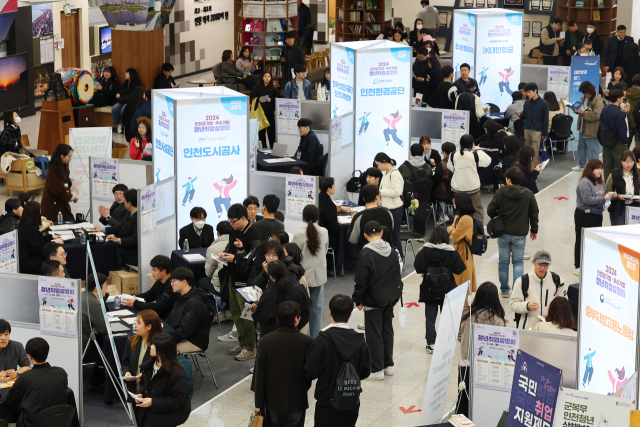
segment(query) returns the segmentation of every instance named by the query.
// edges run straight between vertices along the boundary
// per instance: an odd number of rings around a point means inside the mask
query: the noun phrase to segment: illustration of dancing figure
[[[402,117],[398,110],[396,113],[389,114],[392,119],[383,116],[383,120],[388,124],[388,128],[383,130],[383,132],[387,146],[390,141],[389,137],[390,135],[394,142],[396,142],[399,146],[403,147],[403,141],[398,138],[397,133],[396,124]]]
[[[509,350],[508,352],[507,350],[508,356],[508,360],[509,360],[515,363],[514,354],[515,354],[515,350]]]
[[[483,350],[484,346],[480,346],[478,350],[478,356],[482,355],[483,354]]]
[[[214,199],[214,204],[219,218],[221,218],[223,211],[222,206],[226,207],[225,208],[225,213],[230,208],[231,202],[231,198],[229,194],[230,190],[234,188],[238,181],[233,179],[233,175],[226,179],[222,179],[223,186],[215,182],[215,178],[211,177],[210,180],[216,190],[219,190],[220,196]]]
[[[478,86],[479,86],[485,83],[487,79],[486,71],[488,70],[488,67],[486,67],[481,71],[479,73],[481,77],[481,78],[478,84]]]
[[[504,74],[503,72],[498,72],[502,79],[502,82],[499,82],[499,88],[501,96],[503,95],[505,89],[510,96],[513,92],[509,86],[509,79],[513,74],[515,70],[512,69],[512,67],[508,67],[510,68],[504,70]]]
[[[67,301],[68,303],[68,308],[72,310],[73,311],[75,311],[75,309],[73,305],[74,301],[75,300],[71,299]]]
[[[156,182],[159,182],[160,180],[160,176],[159,178],[160,170],[161,170],[159,167],[156,173]]]
[[[608,393],[608,395],[613,395],[621,387],[622,387],[627,380],[628,379],[625,374],[625,369],[623,366],[621,370],[616,368],[615,373],[617,374],[617,378],[612,374],[611,370],[607,370],[613,389],[612,393]]]
[[[338,106],[336,106],[333,111],[333,117],[336,118],[337,116],[337,112]]]
[[[593,367],[592,359],[596,353],[595,351],[591,352],[593,353],[587,353],[584,357],[584,358],[587,362],[586,363],[585,372],[583,378],[583,388],[585,385],[585,383],[589,384],[593,375],[594,370]],[[589,347],[589,352],[592,350]]]
[[[361,124],[359,132],[359,134],[360,136],[364,130],[365,134],[368,128],[369,124],[368,117],[371,113],[364,112],[364,115],[358,120],[361,120]]]
[[[197,177],[193,178],[189,177],[188,182],[183,185],[182,188],[185,188],[185,195],[182,202],[182,205],[185,206],[188,198],[190,203],[191,203],[195,193],[194,184],[193,184],[197,179]]]
[[[45,306],[46,306],[46,303],[47,297],[43,297],[45,298],[42,298],[42,305]]]

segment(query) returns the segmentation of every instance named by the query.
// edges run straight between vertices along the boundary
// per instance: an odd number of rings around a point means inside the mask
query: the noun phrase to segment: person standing
[[[453,274],[458,286],[470,280],[468,295],[476,291],[477,287],[474,261],[473,256],[469,248],[472,242],[474,229],[473,217],[475,209],[472,201],[468,194],[462,193],[458,193],[454,195],[453,203],[455,214],[453,224],[446,229],[451,237],[452,245],[460,256],[465,264],[466,268],[461,274]]]
[[[470,198],[474,207],[473,216],[483,221],[484,219],[484,209],[480,191],[481,183],[478,171],[478,167],[488,167],[491,163],[491,159],[483,150],[474,150],[473,147],[474,140],[473,136],[467,134],[460,137],[460,151],[451,153],[447,163],[447,168],[453,175],[451,179],[451,190],[457,194],[467,194]]]
[[[546,101],[538,95],[538,88],[536,83],[528,83],[524,89],[528,98],[525,102],[522,113],[516,111],[516,115],[524,119],[524,126],[525,144],[533,148],[535,155],[533,162],[534,167],[538,165],[539,161],[540,144],[543,137],[547,138],[549,126],[549,107]]]
[[[524,259],[526,238],[529,233],[532,241],[537,239],[538,227],[539,209],[533,193],[528,189],[521,186],[524,175],[520,169],[512,167],[507,170],[505,174],[506,186],[499,187],[487,209],[487,213],[490,218],[501,217],[504,227],[504,233],[498,238],[499,256],[498,268],[501,294],[505,298],[509,297],[511,288],[509,282],[509,260],[512,259],[513,269],[513,282],[524,274]]]
[[[616,37],[609,37],[606,44],[602,57],[602,63],[605,73],[610,72],[613,74],[613,72],[618,66],[622,66],[624,58],[630,45],[634,43],[633,37],[627,36],[626,33],[626,26],[622,25],[617,25]]]
[[[72,182],[69,176],[70,174],[69,167],[74,151],[68,144],[59,144],[55,149],[51,157],[42,197],[41,215],[51,219],[57,218],[58,213],[62,213],[64,221],[75,221],[69,203],[71,201],[75,203],[78,201],[78,196],[74,196],[71,192],[72,186]]]
[[[401,224],[404,213],[404,204],[400,197],[404,189],[404,180],[401,173],[396,168],[396,161],[390,158],[386,153],[380,152],[375,156],[374,160],[377,166],[384,174],[379,186],[380,194],[380,206],[385,207],[390,211],[393,216],[393,243],[403,259],[402,245],[400,237]]]
[[[595,55],[601,56],[604,51],[604,42],[600,35],[596,32],[596,25],[595,21],[591,20],[587,22],[586,27],[587,34],[585,35],[583,43],[587,41],[591,41],[593,51]]]
[[[578,24],[576,20],[570,20],[568,23],[568,37],[567,41],[563,47],[563,66],[570,66],[572,57],[576,51],[576,46],[582,42],[584,38],[584,34],[578,30]]]
[[[573,109],[574,113],[578,115],[577,127],[579,131],[578,146],[578,152],[579,164],[571,169],[575,171],[582,171],[589,159],[599,159],[600,147],[597,137],[597,131],[600,120],[601,114],[604,108],[604,101],[601,95],[597,93],[594,85],[590,81],[585,81],[580,84],[579,90],[583,95],[580,102],[588,107],[585,111]]]
[[[255,98],[258,98],[259,105],[258,103],[255,104],[261,106],[266,117],[269,122],[269,127],[258,131],[259,139],[263,147],[267,148],[267,141],[266,137],[268,136],[269,148],[273,148],[274,143],[276,142],[275,135],[276,122],[275,121],[275,103],[280,94],[279,90],[275,88],[272,75],[269,71],[265,71],[255,87],[254,87],[250,95],[252,103]]]
[[[455,109],[455,101],[452,101],[449,96],[449,92],[453,86],[452,82],[454,75],[454,70],[450,65],[446,65],[442,68],[442,72],[444,80],[437,86],[436,93],[436,108],[449,109]]]
[[[523,99],[523,95],[521,91],[516,91],[512,93],[512,103],[507,108],[504,114],[504,119],[509,120],[508,131],[513,135],[515,135],[514,122],[520,118],[516,113],[519,112],[521,113],[523,111],[525,100]]]
[[[639,114],[635,112],[640,110],[640,106],[637,101],[640,101],[640,69],[637,74],[635,74],[631,80],[632,85],[629,88],[626,93],[627,94],[626,99],[630,109],[628,114],[629,126],[629,148],[631,148],[632,141],[635,137],[636,142],[635,146],[638,146],[638,139],[640,135],[636,137],[637,131],[637,127],[640,126],[640,122],[635,117]],[[635,106],[639,107],[637,110]],[[635,51],[635,48],[631,49]],[[639,57],[638,56],[640,62],[640,55]]]
[[[418,41],[420,35],[420,31],[423,27],[423,21],[420,19],[416,19],[414,22],[414,28],[409,34],[409,44],[413,49],[413,55],[415,58],[416,54],[416,51],[415,46]]]
[[[469,133],[475,138],[479,138],[485,133],[480,123],[480,119],[484,116],[488,108],[483,106],[479,96],[474,93],[477,87],[477,82],[473,79],[470,78],[466,83],[466,88],[464,92],[459,92],[455,102],[455,110],[464,110],[469,112]]]
[[[304,48],[306,40],[305,38],[307,29],[307,26],[312,24],[311,13],[310,8],[301,0],[297,0],[298,10],[298,31],[299,45]]]
[[[538,48],[543,56],[543,65],[557,65],[558,59],[560,52],[560,46],[564,46],[564,39],[559,36],[562,28],[562,19],[555,17],[551,23],[541,30],[540,39],[540,44]]]
[[[139,312],[136,318],[136,334],[130,337],[127,341],[122,362],[122,371],[126,377],[136,377],[125,380],[128,391],[135,393],[140,384],[141,373],[140,372],[140,365],[147,361],[151,358],[150,351],[153,338],[156,334],[164,332],[161,321],[157,313],[154,310],[146,309]],[[135,403],[130,397],[128,402]]]
[[[628,87],[630,87],[634,84],[633,79],[636,75],[640,74],[640,54],[638,45],[632,42],[627,49],[627,52],[623,59],[622,66],[625,71],[627,77],[626,80]]]
[[[438,58],[438,56],[432,56],[429,56],[428,60],[430,68],[429,73],[427,80],[427,91],[426,98],[427,104],[433,108],[439,103],[437,92],[438,86],[444,81],[444,77],[442,71],[442,67]]]
[[[274,194],[268,194],[263,197],[263,204],[261,209],[262,213],[262,220],[254,222],[254,226],[261,236],[267,237],[276,234],[280,231],[284,231],[285,227],[282,221],[275,219],[275,213],[277,212],[280,202],[279,197]]]
[[[329,243],[329,247],[333,249],[334,253],[337,254],[340,246],[340,224],[337,218],[337,211],[336,206],[331,197],[336,191],[334,178],[329,177],[320,178],[318,200],[319,216],[318,225],[326,229],[328,233]],[[327,267],[332,272],[328,272],[333,278],[333,264],[328,263]]]
[[[430,0],[420,0],[420,3],[423,8],[419,12],[416,16],[417,20],[421,20],[423,28],[429,30],[433,34],[439,30],[440,24],[440,17],[438,11],[434,6],[430,6]]]
[[[356,257],[360,253],[362,249],[368,242],[363,232],[364,226],[370,221],[375,221],[379,223],[390,230],[393,230],[394,221],[393,216],[388,209],[379,205],[380,196],[379,195],[379,190],[377,185],[368,184],[361,188],[360,194],[365,204],[365,209],[356,213],[353,217],[347,234],[350,243],[356,244]],[[376,170],[378,169],[370,168]]]
[[[602,155],[602,160],[604,171],[603,179],[606,181],[622,152],[628,150],[629,144],[627,133],[628,131],[626,119],[626,114],[620,109],[620,105],[623,101],[624,95],[623,91],[619,89],[614,89],[609,92],[610,104],[603,108],[601,115],[600,130],[598,137],[599,142],[603,146]]]
[[[285,88],[287,83],[295,79],[294,72],[296,65],[302,65],[306,68],[306,63],[304,51],[299,46],[295,44],[295,36],[293,32],[288,32],[285,36],[285,45],[282,49],[281,58],[281,65],[282,75],[280,83],[281,88]]]
[[[639,203],[625,197],[626,196],[636,196],[640,195],[639,188],[640,188],[639,175],[636,163],[636,159],[631,151],[624,151],[619,157],[620,167],[613,170],[605,182],[605,186],[607,193],[616,193],[617,197],[612,198],[611,204],[609,208],[610,221],[612,226],[621,225],[625,225],[626,211],[626,206],[632,206],[636,207],[640,205]]]
[[[470,76],[470,66],[467,62],[460,65],[460,71],[461,77],[456,80],[453,84],[457,89],[457,95],[464,93],[467,89],[469,80],[473,80]],[[479,97],[481,96],[479,88],[474,80],[474,86],[476,87],[472,91],[473,94]]]
[[[427,82],[429,75],[430,67],[429,62],[427,59],[427,52],[425,47],[421,47],[417,49],[417,57],[412,68],[412,87],[416,93],[422,94],[422,102],[425,102],[427,96],[428,86]]]

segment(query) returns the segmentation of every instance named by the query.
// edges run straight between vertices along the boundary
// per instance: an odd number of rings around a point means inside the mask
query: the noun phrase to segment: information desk
[[[6,408],[1,404],[11,388],[8,387],[0,389],[0,420],[5,420],[9,423],[17,423],[20,414]],[[74,416],[72,420],[71,427],[80,427],[74,393],[72,389],[67,388],[67,405],[71,406],[76,410]]]
[[[118,244],[113,242],[105,242],[101,243],[91,244],[91,249],[97,272],[104,274],[108,277],[110,271],[114,271],[119,270],[122,260],[119,250]],[[71,278],[86,280],[86,266],[87,250],[85,244],[81,245],[78,236],[76,239],[64,241],[63,247],[67,254],[67,268]]]
[[[172,251],[171,257],[172,271],[179,267],[183,267],[188,269],[192,271],[194,275],[195,281],[206,276],[205,271],[205,260],[199,261],[191,262],[184,258],[183,255],[199,254],[206,258],[206,252],[208,248],[192,248],[189,252],[185,252],[182,250],[176,250]]]
[[[340,245],[336,254],[335,253],[336,261],[336,269],[341,268],[343,273],[345,265],[354,269],[355,271],[356,261],[356,251],[357,245],[353,244],[348,241],[349,237],[348,233],[351,223],[343,224],[345,223],[340,223],[340,234],[339,239]],[[350,217],[351,213],[340,213],[338,217]]]
[[[277,157],[274,157],[269,154],[258,152],[257,155],[257,170],[262,171],[274,172],[283,173],[288,173],[292,167],[300,167],[305,175],[309,175],[309,167],[308,163],[300,160],[294,159],[294,161],[277,163],[269,163],[264,160],[271,159],[277,159]]]

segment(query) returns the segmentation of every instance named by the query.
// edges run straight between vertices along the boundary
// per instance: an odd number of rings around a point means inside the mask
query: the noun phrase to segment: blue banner
[[[555,413],[559,388],[561,384],[562,370],[548,364],[518,349],[512,386],[507,427],[533,426],[552,427]]]

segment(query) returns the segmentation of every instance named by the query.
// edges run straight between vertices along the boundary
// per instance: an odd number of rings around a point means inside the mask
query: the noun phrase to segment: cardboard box
[[[108,287],[107,291],[110,296],[113,295],[119,295],[120,293],[119,289],[114,285],[108,285]]]
[[[128,272],[121,270],[119,271],[110,271],[108,283],[111,286],[116,286],[120,294],[125,294],[134,295],[138,293],[138,272]]]
[[[150,281],[150,289],[155,284],[155,280],[154,280],[152,275],[151,273],[147,273],[147,275]]]

